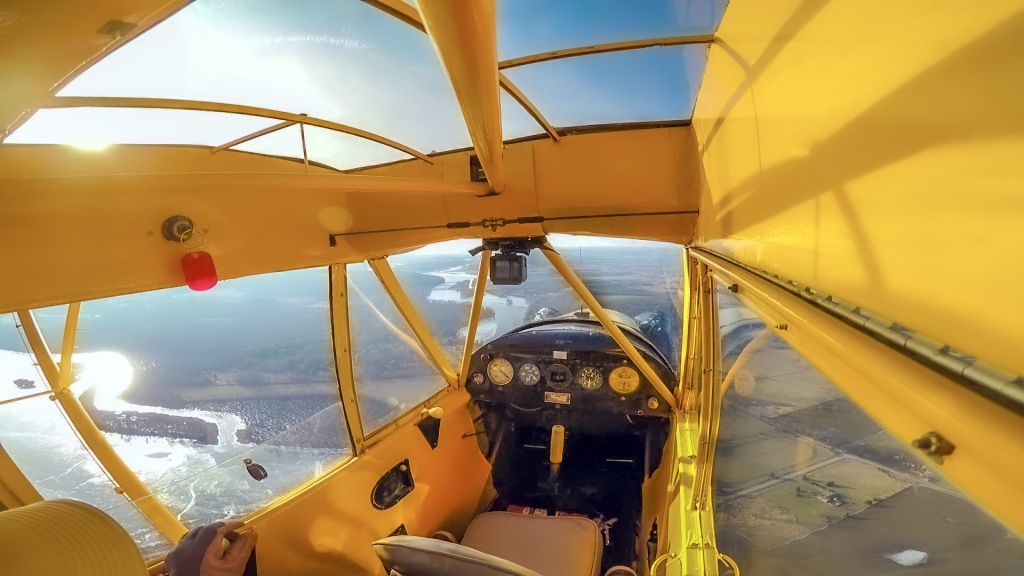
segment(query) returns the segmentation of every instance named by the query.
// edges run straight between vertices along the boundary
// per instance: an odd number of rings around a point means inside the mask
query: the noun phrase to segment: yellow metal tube
[[[505,188],[505,174],[502,153],[502,136],[497,59],[495,8],[494,0],[477,0],[468,3],[445,0],[420,0],[419,7],[421,17],[428,34],[433,41],[456,94],[475,150],[493,191],[500,194]]]
[[[481,259],[472,301],[469,321],[458,378],[460,386],[465,386],[468,379],[468,373],[475,344],[477,330],[488,279],[491,250],[484,250],[481,255]]]
[[[640,371],[656,390],[662,398],[673,410],[677,409],[676,399],[658,375],[623,332],[559,253],[549,246],[545,246],[542,251],[556,270],[576,293],[590,310],[617,344],[626,354],[630,360]]]
[[[117,487],[160,532],[174,543],[188,530],[149,490],[145,485],[124,462],[109,443],[103,433],[94,423],[82,405],[65,383],[70,384],[70,370],[62,378],[30,310],[20,310],[18,315],[30,347],[51,387],[58,402],[86,446],[115,483]],[[68,311],[63,350],[73,346],[74,330],[77,324],[78,304],[71,304]],[[70,366],[70,353],[67,361]]]
[[[398,310],[409,326],[430,361],[450,386],[457,386],[458,378],[440,347],[437,343],[429,329],[401,286],[385,257],[367,261]]]
[[[330,290],[331,324],[340,397],[354,454],[362,454],[365,449],[365,437],[362,425],[357,392],[355,386],[350,333],[347,269],[345,264],[335,264],[330,267]]]
[[[691,249],[691,254],[712,268],[725,282],[739,284],[738,298],[762,316],[772,318],[780,326],[776,333],[815,366],[854,402],[912,452],[912,441],[935,430],[955,446],[955,450],[937,469],[995,516],[1019,534],[1024,533],[1024,507],[1019,505],[1020,486],[1024,486],[1024,445],[1018,440],[1024,436],[1024,417],[998,405],[768,281],[707,251]]]

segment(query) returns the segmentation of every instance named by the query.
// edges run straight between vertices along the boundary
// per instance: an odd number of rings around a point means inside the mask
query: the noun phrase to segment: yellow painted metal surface
[[[505,155],[508,177],[507,194],[480,199],[471,193],[450,195],[424,192],[347,191],[316,183],[325,170],[312,167],[307,178],[300,163],[229,151],[210,154],[208,149],[176,146],[117,146],[95,154],[59,146],[0,146],[0,211],[5,218],[0,237],[0,269],[21,271],[5,277],[0,312],[169,287],[184,284],[178,264],[183,249],[163,239],[159,231],[164,218],[183,213],[208,231],[205,247],[213,256],[221,279],[372,258],[451,238],[588,231],[597,234],[688,242],[696,220],[695,214],[554,221],[539,225],[512,225],[493,231],[481,227],[448,230],[446,223],[496,217],[585,215],[697,209],[700,176],[693,138],[687,126],[566,136],[556,143],[546,139],[507,145]],[[358,172],[365,176],[396,176],[436,181],[439,187],[468,186],[468,152],[437,155],[433,166],[416,160]],[[248,186],[225,186],[225,180],[208,172],[287,172],[273,184],[261,184],[258,173],[247,177]],[[186,172],[171,179],[126,176],[118,188],[79,175]],[[426,226],[439,228],[338,237],[338,247],[328,246],[329,233],[383,230]],[[668,166],[667,170],[650,170],[651,163]]]
[[[469,368],[476,343],[476,336],[488,280],[491,250],[484,250],[481,254],[480,262],[472,301],[464,346],[458,374],[458,386],[465,386],[468,379]]]
[[[423,23],[435,46],[453,87],[472,141],[482,167],[493,190],[499,193],[505,190],[506,178],[502,152],[503,145],[497,61],[497,40],[495,0],[477,0],[471,3],[453,3],[446,0],[421,0],[418,4]]]
[[[446,530],[460,536],[474,515],[490,474],[490,466],[479,450],[475,437],[461,437],[475,430],[467,405],[470,397],[464,390],[452,390],[437,403],[444,409],[438,447],[432,450],[416,426],[407,425],[397,429],[367,449],[365,453],[311,484],[300,488],[278,505],[257,515],[249,523],[260,533],[259,570],[269,575],[308,574],[347,576],[354,574],[385,574],[370,545],[373,541],[388,536],[403,523],[410,534],[428,536],[438,530]],[[370,492],[381,475],[407,457],[417,487],[394,507],[384,511],[374,509],[370,502]]]
[[[1024,418],[988,400],[966,387],[943,376],[803,300],[755,275],[710,254],[690,251],[714,269],[715,276],[724,282],[739,284],[737,297],[776,329],[772,331],[801,354],[855,403],[912,452],[917,450],[910,443],[931,431],[936,431],[956,446],[955,452],[936,468],[969,496],[1019,534],[1024,533],[1024,507],[1020,506],[1020,486],[1024,485],[1024,445],[1019,441],[1024,435]]]
[[[343,263],[330,266],[330,284],[331,328],[335,358],[335,364],[339,386],[339,392],[345,415],[346,424],[355,455],[363,454],[365,441],[362,423],[362,414],[359,409],[358,396],[355,385],[354,367],[352,353],[348,292],[347,267]]]
[[[775,272],[883,315],[963,351],[1024,374],[1020,343],[1024,338],[1024,301],[1011,292],[1022,281],[1024,238],[1020,225],[1024,204],[1019,184],[1024,180],[1024,73],[1024,9],[1018,0],[975,2],[824,0],[730,1],[698,96],[693,122],[708,178],[702,203],[698,243],[752,266]]]

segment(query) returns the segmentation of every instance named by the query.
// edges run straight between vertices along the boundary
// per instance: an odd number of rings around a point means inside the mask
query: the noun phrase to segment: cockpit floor
[[[520,426],[516,431],[509,430],[506,445],[494,467],[495,485],[499,493],[493,509],[524,513],[575,514],[590,517],[601,525],[606,538],[602,564],[602,572],[612,565],[634,566],[642,502],[644,438],[632,435],[612,436],[568,436],[564,460],[559,469],[557,479],[551,483],[548,447],[549,429]]]

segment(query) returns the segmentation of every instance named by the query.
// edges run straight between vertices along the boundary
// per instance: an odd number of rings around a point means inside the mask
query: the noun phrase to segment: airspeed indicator
[[[507,359],[501,358],[495,358],[488,364],[486,369],[488,378],[496,385],[501,386],[507,385],[513,378],[515,372],[512,365]]]

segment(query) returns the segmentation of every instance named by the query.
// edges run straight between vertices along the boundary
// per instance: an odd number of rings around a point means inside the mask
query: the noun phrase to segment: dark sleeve
[[[224,522],[216,522],[205,526],[192,529],[185,535],[174,549],[168,554],[165,563],[169,576],[199,576],[205,553],[216,536],[218,530],[224,526]]]

